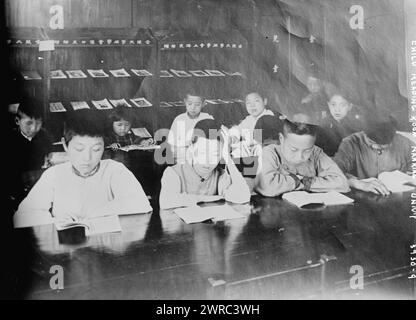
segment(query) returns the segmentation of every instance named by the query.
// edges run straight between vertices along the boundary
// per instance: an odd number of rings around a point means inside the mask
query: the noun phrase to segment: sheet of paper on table
[[[119,218],[117,215],[111,215],[109,216],[105,216],[93,218],[86,220],[86,225],[87,223],[88,227],[86,230],[86,236],[105,233],[121,232],[122,231]]]
[[[414,179],[410,176],[397,170],[390,172],[384,172],[379,174],[378,179],[386,186],[388,190],[394,193],[397,192],[402,192],[409,191],[414,189],[416,185],[416,179]]]
[[[299,207],[300,208],[308,204],[314,204],[335,205],[339,205],[348,204],[354,202],[354,200],[346,196],[334,191],[329,192],[325,193],[309,193],[305,191],[295,191],[286,193],[281,197],[284,199]]]
[[[202,222],[211,219],[215,221],[220,221],[232,219],[244,218],[245,216],[235,210],[230,206],[226,204],[225,205],[201,207],[197,206],[184,208],[180,208],[173,210],[182,220],[188,224]]]

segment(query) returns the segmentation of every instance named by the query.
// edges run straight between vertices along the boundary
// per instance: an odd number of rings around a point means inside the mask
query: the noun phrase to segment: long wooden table
[[[15,230],[16,236],[30,252],[27,259],[26,278],[30,281],[20,286],[24,297],[28,299],[290,299],[415,299],[414,282],[408,278],[412,271],[410,265],[410,245],[416,243],[415,234],[416,221],[409,218],[411,207],[411,193],[399,193],[385,197],[354,191],[346,195],[355,199],[355,204],[321,208],[310,210],[300,209],[279,198],[265,198],[253,195],[251,205],[235,206],[246,218],[214,223],[202,223],[187,225],[172,212],[155,210],[152,214],[124,216],[120,218],[123,231],[119,233],[97,235],[87,238],[84,243],[69,245],[60,244],[54,225],[49,225]],[[64,289],[51,290],[50,281],[52,276],[51,267],[56,265],[61,266],[64,273]],[[363,272],[364,289],[354,289],[350,286],[355,270],[361,267]]]

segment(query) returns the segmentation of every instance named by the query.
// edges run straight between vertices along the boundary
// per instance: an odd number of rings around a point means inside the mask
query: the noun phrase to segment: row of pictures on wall
[[[94,78],[106,78],[110,77],[110,73],[114,77],[131,77],[131,74],[126,69],[122,68],[121,69],[111,70],[107,72],[102,69],[86,69],[87,73],[81,70],[52,70],[50,73],[50,79],[65,79],[69,78],[73,79],[82,78],[87,78],[88,74]],[[195,76],[196,77],[204,77],[243,76],[242,72],[237,72],[211,69],[199,70],[179,70],[171,69],[169,70],[160,70],[159,76],[167,78],[176,77],[182,78]],[[41,80],[42,78],[37,71],[30,70],[28,71],[21,71],[24,80]],[[153,76],[152,73],[145,69],[130,69],[131,73],[139,77]]]
[[[104,110],[113,109],[113,108],[121,105],[129,107],[137,107],[141,108],[146,107],[151,107],[152,105],[147,99],[143,98],[132,98],[134,99],[129,99],[131,103],[130,103],[125,99],[110,99],[96,100],[92,100],[91,103],[96,109],[100,110]],[[90,109],[90,105],[85,101],[71,101],[70,104],[74,111],[85,109]],[[50,102],[50,112],[65,112],[67,111],[62,102]]]
[[[132,98],[134,99],[129,99],[131,103],[128,102],[127,99],[105,99],[101,100],[91,101],[91,103],[96,109],[101,110],[106,110],[111,109],[118,106],[137,107],[141,108],[146,107],[151,107],[152,105],[147,99],[143,98]],[[205,99],[206,103],[214,105],[224,104],[243,103],[244,101],[240,99],[237,98],[233,99]],[[85,101],[71,101],[70,104],[74,111],[85,109],[90,109],[90,105]],[[65,112],[67,111],[62,102],[50,102],[50,112]],[[159,105],[161,107],[184,107],[185,103],[182,101],[161,101]]]

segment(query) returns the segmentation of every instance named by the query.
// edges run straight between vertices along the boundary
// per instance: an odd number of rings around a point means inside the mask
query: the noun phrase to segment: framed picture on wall
[[[98,70],[92,69],[87,69],[87,72],[94,78],[98,78],[109,77],[109,75],[102,69],[96,69]]]
[[[51,103],[50,104],[50,112],[66,112],[66,110],[62,103],[60,102],[53,102]]]
[[[127,101],[126,99],[109,99],[109,101],[114,107],[123,106],[132,107]]]
[[[132,72],[136,75],[140,77],[153,76],[151,75],[154,75],[145,69],[131,69]]]
[[[53,79],[66,79],[67,77],[63,71],[61,70],[52,70],[54,71],[50,71],[50,78]]]
[[[160,77],[173,77],[173,76],[169,71],[165,70],[160,70],[159,78]]]
[[[110,73],[115,77],[130,77],[130,74],[123,68],[121,69],[113,70],[109,70]]]
[[[140,107],[149,107],[153,105],[146,99],[144,98],[133,98],[135,99],[130,99],[135,106]]]
[[[73,102],[70,102],[71,105],[74,111],[80,110],[83,109],[90,109],[90,108],[87,102],[83,101],[77,101]]]
[[[81,70],[68,70],[64,72],[68,73],[67,74],[69,78],[87,78],[87,75]]]
[[[111,109],[113,108],[109,101],[106,99],[102,99],[104,100],[92,101],[91,101],[92,103],[97,109],[102,110]]]
[[[170,69],[171,72],[178,77],[190,77],[193,76],[189,73],[183,70],[178,70]]]
[[[210,76],[225,76],[225,74],[218,70],[205,70],[206,73]]]
[[[207,77],[210,75],[208,74],[202,70],[189,70],[189,73],[193,75],[193,76],[200,77]]]

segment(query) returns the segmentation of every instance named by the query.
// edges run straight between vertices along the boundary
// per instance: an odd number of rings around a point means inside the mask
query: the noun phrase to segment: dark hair
[[[279,134],[282,130],[283,122],[277,116],[265,115],[258,119],[256,123],[253,137],[257,142],[262,143],[267,139],[278,140]]]
[[[105,134],[104,123],[103,119],[95,112],[91,110],[79,110],[69,117],[65,123],[64,136],[66,144],[70,142],[74,136],[100,137],[104,138]]]
[[[250,94],[258,94],[263,100],[267,99],[267,97],[266,92],[262,89],[256,88],[252,88],[248,90],[247,89],[246,97]]]
[[[298,135],[310,135],[316,137],[317,130],[317,126],[315,125],[305,123],[293,122],[290,121],[286,119],[283,122],[283,133],[285,136],[289,133],[292,133]]]
[[[366,126],[364,131],[369,138],[375,142],[379,144],[390,144],[395,136],[397,128],[397,120],[390,114],[381,112],[381,113],[374,112],[374,113],[366,115]]]
[[[199,121],[198,121],[195,126],[193,132],[192,143],[196,142],[198,137],[202,137],[207,139],[214,140],[222,141],[221,130],[221,124],[217,121],[213,119],[204,119]]]
[[[19,104],[16,115],[20,119],[24,116],[35,119],[43,119],[43,107],[42,103],[38,100],[34,99],[30,100],[29,99],[25,99]]]
[[[134,116],[132,112],[131,108],[124,104],[120,104],[112,110],[108,117],[111,123],[118,121],[125,120],[130,122],[131,124],[134,120]]]

